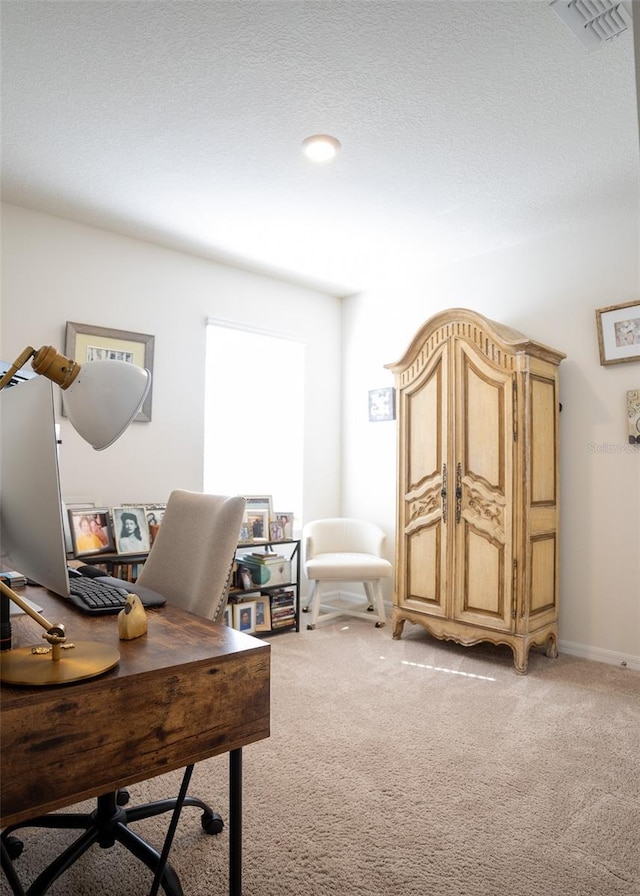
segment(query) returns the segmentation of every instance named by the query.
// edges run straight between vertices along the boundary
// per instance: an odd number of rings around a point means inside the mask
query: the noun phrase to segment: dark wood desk
[[[230,790],[237,803],[241,797],[241,747],[270,736],[270,644],[171,606],[148,612],[148,634],[133,641],[118,641],[117,616],[88,616],[41,589],[27,588],[19,593],[43,607],[43,614],[52,622],[64,622],[69,640],[98,641],[115,646],[121,654],[118,666],[99,677],[62,686],[35,687],[0,686],[0,720],[2,735],[0,746],[0,826],[7,826],[223,753],[230,752]],[[241,820],[237,805],[230,810],[230,891],[236,896],[241,894]],[[30,617],[13,617],[13,646],[43,645],[42,630]]]

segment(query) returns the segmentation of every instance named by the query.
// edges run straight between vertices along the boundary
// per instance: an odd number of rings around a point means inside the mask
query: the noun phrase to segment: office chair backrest
[[[138,578],[140,584],[159,592],[171,603],[215,621],[221,621],[227,601],[230,573],[238,541],[245,505],[244,497],[229,497],[176,490],[170,494],[162,521],[148,557]]]

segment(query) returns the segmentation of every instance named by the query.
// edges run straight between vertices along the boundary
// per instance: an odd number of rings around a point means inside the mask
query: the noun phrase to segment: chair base
[[[361,609],[355,606],[336,605],[327,601],[334,593],[338,596],[347,592],[329,592],[328,588],[334,586],[334,582],[314,580],[308,602],[303,612],[311,612],[311,618],[307,626],[307,630],[313,630],[319,624],[341,616],[349,616],[363,619],[367,621],[374,621],[375,627],[380,628],[386,624],[386,617],[380,580],[364,581],[362,583],[368,603],[366,609]],[[348,596],[359,597],[354,594]]]
[[[15,894],[20,894],[24,892],[18,883],[11,862],[22,853],[22,842],[12,834],[15,830],[26,827],[77,830],[84,831],[76,840],[42,871],[26,892],[25,896],[41,896],[48,891],[52,884],[94,844],[106,849],[120,843],[148,867],[155,874],[164,865],[159,883],[167,896],[184,896],[180,882],[174,870],[166,860],[156,849],[128,828],[129,823],[175,810],[178,801],[175,797],[126,809],[117,804],[121,792],[113,792],[98,797],[96,809],[90,813],[64,813],[44,815],[6,828],[2,833],[2,866]],[[197,798],[186,795],[181,805],[202,808],[201,825],[208,834],[219,834],[225,826],[222,818],[205,803]]]

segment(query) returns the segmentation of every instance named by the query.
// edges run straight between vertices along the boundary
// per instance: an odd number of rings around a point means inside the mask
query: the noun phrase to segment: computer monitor
[[[44,377],[32,377],[0,391],[0,556],[4,566],[21,572],[30,580],[64,597],[70,596],[59,473],[52,383]]]

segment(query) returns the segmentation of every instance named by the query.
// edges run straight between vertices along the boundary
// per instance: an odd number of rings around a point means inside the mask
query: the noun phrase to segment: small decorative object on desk
[[[126,599],[124,607],[118,615],[118,628],[120,640],[132,640],[141,636],[147,632],[147,619],[145,610],[139,596],[131,593]]]

